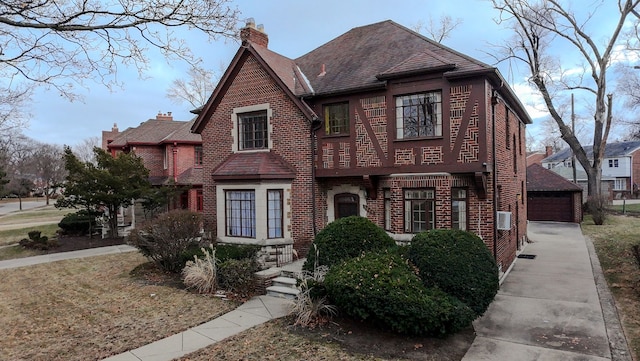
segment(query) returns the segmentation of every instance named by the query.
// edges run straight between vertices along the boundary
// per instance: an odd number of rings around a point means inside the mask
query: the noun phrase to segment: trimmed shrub
[[[220,262],[217,270],[218,284],[219,288],[244,296],[248,296],[252,295],[255,288],[255,282],[254,278],[255,274],[259,269],[259,263],[253,258],[247,258],[239,260],[231,259]]]
[[[342,312],[355,318],[371,321],[378,325],[400,333],[419,335],[444,335],[456,332],[470,325],[475,315],[466,305],[436,288],[426,288],[405,259],[397,252],[385,250],[370,253],[348,260],[331,268],[327,274],[324,283],[330,298]]]
[[[228,244],[219,244],[215,245],[217,258],[221,261],[225,261],[229,259],[241,260],[246,258],[252,259],[256,258],[258,254],[262,248],[260,245],[250,245]]]
[[[338,219],[328,225],[316,235],[313,244],[315,247],[316,251],[310,251],[302,268],[307,271],[312,271],[315,266],[326,266],[330,267],[346,259],[356,257],[367,251],[394,248],[396,245],[392,238],[382,229],[366,218],[355,216],[352,216]]]
[[[52,248],[58,247],[58,242],[54,239],[50,239],[46,236],[41,236],[41,231],[29,231],[28,234],[28,238],[23,239],[19,241],[19,245],[25,248],[40,250],[48,250]]]
[[[420,233],[414,236],[408,248],[408,258],[419,270],[419,275],[426,287],[438,287],[448,294],[457,298],[471,308],[477,317],[482,315],[494,298],[499,288],[499,282],[498,269],[493,257],[484,243],[478,236],[466,231],[446,229],[438,229]]]
[[[165,270],[172,272],[180,272],[187,260],[184,256],[188,251],[202,246],[201,227],[202,216],[198,213],[186,210],[174,210],[160,215],[154,219],[141,225],[132,230],[128,237],[127,243],[139,249],[142,254],[153,261]]]
[[[84,235],[88,234],[93,230],[97,228],[97,223],[95,215],[86,210],[79,210],[78,212],[66,214],[58,224],[58,227],[62,229],[62,234],[67,235]]]

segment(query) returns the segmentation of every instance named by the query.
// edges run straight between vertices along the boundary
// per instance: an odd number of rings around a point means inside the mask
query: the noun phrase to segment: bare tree
[[[612,95],[608,93],[607,81],[614,50],[623,40],[623,28],[627,19],[634,18],[633,12],[640,0],[617,0],[619,16],[614,26],[609,31],[605,38],[593,39],[591,31],[604,31],[602,24],[594,24],[590,22],[597,11],[602,11],[601,7],[614,4],[614,1],[604,1],[590,9],[583,18],[578,18],[570,8],[562,4],[557,0],[532,1],[522,0],[492,0],[494,7],[500,11],[498,22],[506,22],[514,32],[512,40],[502,47],[506,56],[498,60],[519,61],[527,65],[530,74],[529,81],[541,94],[551,117],[555,122],[563,139],[570,147],[587,174],[589,197],[601,198],[601,165],[612,119]],[[572,130],[569,119],[564,118],[558,110],[559,104],[566,103],[566,95],[573,92],[580,93],[591,102],[590,108],[593,118],[593,159],[589,159],[582,144]],[[552,45],[561,46],[563,59],[574,57],[582,61],[579,70],[562,68],[559,54],[554,55],[551,50]]]
[[[49,205],[50,198],[66,177],[66,171],[64,161],[64,151],[63,147],[44,143],[37,143],[34,148],[31,154],[31,158],[29,166],[31,168],[36,180],[35,184],[38,189],[41,189],[46,199],[46,204]]]
[[[17,134],[8,141],[6,143],[8,159],[7,160],[7,173],[9,181],[6,187],[7,191],[18,196],[19,202],[19,209],[22,210],[22,198],[27,195],[33,189],[33,180],[35,176],[32,170],[31,163],[31,158],[35,149],[36,142],[29,138],[21,134]]]
[[[200,66],[192,66],[189,70],[186,78],[179,78],[175,79],[167,90],[166,96],[177,104],[187,103],[195,109],[201,107],[205,104],[215,88],[219,79],[219,75],[223,72],[219,71],[208,70]]]
[[[101,148],[101,141],[100,137],[94,136],[83,139],[80,143],[73,146],[72,149],[73,152],[80,161],[84,163],[91,163],[95,165],[97,164],[97,160],[95,156],[94,148],[96,147]]]
[[[117,69],[119,64],[134,65],[142,75],[148,64],[148,48],[156,48],[166,57],[185,60],[193,64],[197,63],[197,58],[189,49],[177,29],[202,31],[212,40],[222,37],[234,37],[239,11],[229,6],[230,0],[167,0],[145,1],[126,0],[114,1],[93,0],[75,1],[43,0],[38,1],[6,0],[0,6],[0,77],[17,82],[24,80],[54,87],[64,96],[74,99],[73,88],[87,79],[96,79],[109,87],[117,83]],[[12,88],[6,83],[5,88]]]
[[[454,19],[448,15],[444,15],[436,20],[430,15],[427,23],[420,21],[412,27],[413,30],[420,33],[424,32],[426,36],[439,43],[450,37],[452,31],[464,22],[459,18]]]

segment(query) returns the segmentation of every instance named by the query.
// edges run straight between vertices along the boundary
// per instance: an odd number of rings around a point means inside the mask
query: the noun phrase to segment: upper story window
[[[610,169],[611,168],[617,168],[619,166],[618,159],[609,159],[608,161]]]
[[[349,126],[349,106],[348,101],[344,103],[340,103],[327,105],[324,108],[325,131],[327,135],[348,135],[350,131]]]
[[[201,146],[195,146],[194,151],[194,165],[198,166],[202,166],[203,164],[203,147]]]
[[[265,111],[259,111],[255,112],[245,113],[238,114],[239,146],[239,150],[260,149],[268,148],[267,112]]]
[[[232,151],[262,151],[270,149],[272,145],[271,135],[273,130],[271,125],[272,111],[268,103],[236,108],[233,109],[232,118],[233,126],[232,135],[234,140],[232,147]]]
[[[442,98],[440,90],[439,91],[429,92],[396,97],[396,115],[397,139],[406,139],[423,137],[442,136]]]

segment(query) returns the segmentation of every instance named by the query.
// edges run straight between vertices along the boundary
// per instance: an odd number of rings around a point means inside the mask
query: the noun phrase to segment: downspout
[[[316,164],[315,162],[316,154],[316,139],[315,132],[323,125],[316,116],[311,123],[310,131],[311,163],[311,184],[312,206],[312,227],[314,238],[317,234],[316,215],[317,217],[316,191],[315,186],[316,171],[315,173]]]
[[[173,155],[173,177],[174,183],[177,183],[177,153],[178,151],[176,142],[174,142],[172,151]]]
[[[493,253],[494,259],[497,263],[497,243],[498,239],[497,222],[497,213],[498,209],[497,200],[497,181],[498,177],[497,166],[497,158],[496,153],[497,149],[496,144],[496,105],[498,104],[498,100],[497,91],[493,89],[491,100],[491,104],[492,136],[492,144],[493,166],[493,209],[494,216],[493,237]]]

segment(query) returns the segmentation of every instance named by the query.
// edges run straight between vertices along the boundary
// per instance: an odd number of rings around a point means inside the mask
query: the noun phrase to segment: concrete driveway
[[[529,237],[533,243],[528,244],[522,254],[533,255],[533,259],[519,258],[501,286],[499,293],[483,317],[474,323],[477,337],[462,361],[483,360],[581,360],[585,361],[608,360],[631,360],[612,299],[604,281],[596,256],[592,267],[593,246],[583,235],[579,225],[570,223],[530,222],[528,230]]]

